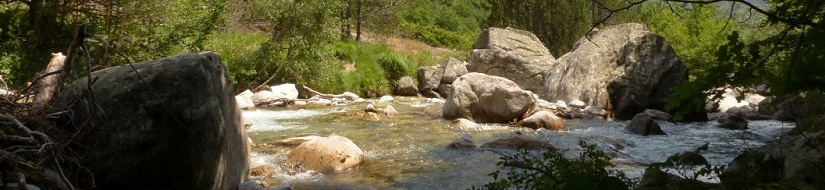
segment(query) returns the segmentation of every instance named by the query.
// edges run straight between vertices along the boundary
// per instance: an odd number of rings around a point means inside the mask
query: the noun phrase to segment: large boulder
[[[238,105],[240,109],[246,109],[253,108],[255,105],[253,99],[252,101],[252,96],[255,94],[251,91],[247,89],[243,92],[235,96],[236,102]]]
[[[134,64],[134,69],[127,65],[104,69],[91,74],[96,79],[91,88],[94,99],[86,92],[86,79],[74,82],[62,96],[62,102],[73,102],[69,106],[73,114],[68,118],[73,124],[88,123],[73,141],[76,145],[74,149],[80,156],[80,164],[88,168],[94,175],[96,188],[103,189],[234,189],[246,179],[249,163],[246,132],[242,124],[240,112],[234,98],[232,84],[226,67],[219,56],[211,52],[204,52]]]
[[[443,74],[441,79],[441,83],[451,84],[454,81],[459,77],[467,73],[468,73],[468,71],[464,63],[461,61],[451,57],[443,62],[440,67],[443,71]]]
[[[433,91],[437,90],[439,84],[442,78],[443,71],[439,67],[433,66],[427,67],[419,67],[417,70],[417,78],[419,82],[418,89],[420,92]]]
[[[467,118],[482,123],[506,123],[515,120],[521,119],[527,111],[535,106],[536,101],[531,92],[523,90],[513,82],[505,78],[478,73],[470,73],[462,76],[453,82],[453,89],[443,106],[442,116],[447,119]]]
[[[414,81],[411,77],[407,76],[405,76],[400,79],[399,80],[397,86],[396,85],[395,95],[404,96],[417,96],[419,91]]]
[[[492,27],[482,31],[474,44],[474,49],[471,53],[470,58],[470,62],[467,66],[468,72],[476,72],[503,77],[513,81],[524,89],[536,92],[542,89],[542,82],[546,69],[553,65],[555,59],[544,45],[534,34],[527,31],[510,28],[505,29]]]
[[[326,173],[349,169],[354,169],[362,165],[364,161],[364,152],[354,143],[350,139],[341,136],[331,135],[332,136],[316,138],[306,142],[302,143],[297,147],[291,150],[287,157],[287,162],[293,166],[305,169],[313,170],[322,173]]]
[[[610,26],[593,34],[588,38],[582,38],[575,44],[573,50],[556,60],[556,64],[545,73],[544,88],[539,93],[542,99],[551,100],[581,100],[590,105],[612,109],[615,118],[627,120],[648,108],[662,110],[671,97],[674,85],[688,82],[688,71],[671,47],[663,37],[650,32],[644,25],[632,23]]]
[[[825,148],[825,143],[820,143],[825,141],[825,132],[820,131],[816,132],[805,132],[804,135],[799,134],[786,136],[771,142],[761,147],[745,151],[734,159],[725,169],[724,173],[720,176],[723,186],[739,188],[740,189],[753,189],[761,187],[765,184],[787,184],[790,189],[820,189],[825,186],[825,170],[820,169],[825,161],[825,156],[822,152]]]

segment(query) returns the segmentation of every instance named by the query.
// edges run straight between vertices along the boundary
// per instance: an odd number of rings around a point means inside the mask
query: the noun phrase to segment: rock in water
[[[433,66],[427,67],[421,67],[417,69],[417,77],[419,82],[418,89],[420,92],[433,91],[437,90],[439,84],[442,78],[443,71],[439,67]]]
[[[444,84],[450,84],[456,80],[459,77],[467,73],[468,73],[468,71],[463,62],[461,62],[461,61],[451,57],[443,62],[440,67],[442,68],[443,72],[442,78],[441,79],[441,83]]]
[[[672,116],[669,114],[665,112],[657,110],[651,109],[647,109],[643,112],[649,115],[654,119],[666,121],[670,121],[672,120]]]
[[[666,103],[670,100],[674,86],[688,82],[688,71],[671,47],[663,37],[650,32],[644,25],[631,23],[609,26],[587,38],[583,38],[578,41],[571,52],[560,57],[552,67],[545,73],[544,89],[538,92],[542,99],[551,100],[581,100],[590,105],[606,108],[612,111],[617,119],[629,119],[646,109],[662,109]]]
[[[469,73],[458,78],[453,84],[453,89],[443,106],[442,111],[442,116],[447,119],[467,118],[482,123],[505,123],[520,119],[527,111],[535,106],[536,102],[531,92],[523,90],[513,82],[505,78],[478,73]]]
[[[550,111],[543,110],[538,112],[537,112],[526,118],[516,123],[516,125],[530,128],[535,129],[543,128],[555,131],[560,131],[565,129],[562,120]]]
[[[748,121],[738,116],[734,115],[726,115],[726,116],[718,121],[720,123],[719,127],[732,130],[743,130],[748,129]]]
[[[477,72],[506,78],[513,81],[524,89],[536,92],[540,91],[542,87],[543,74],[545,73],[546,69],[553,65],[555,59],[541,41],[532,33],[527,31],[510,28],[505,29],[492,27],[482,31],[474,44],[474,49],[471,53],[470,58],[470,64],[466,65],[468,72]]]
[[[252,101],[252,96],[255,94],[250,91],[248,89],[243,92],[235,96],[236,101],[240,109],[246,109],[253,108],[255,105],[253,99]]]
[[[87,83],[85,79],[74,82],[62,95],[62,102],[78,102],[68,106],[74,112],[70,119],[74,123],[82,123],[88,119],[90,123],[74,142],[78,144],[76,150],[82,159],[81,164],[87,167],[94,175],[97,188],[104,189],[233,189],[246,179],[249,163],[246,132],[241,122],[240,112],[234,99],[232,83],[226,68],[219,56],[211,52],[205,52],[133,64],[145,83],[130,66],[126,65],[104,69],[91,74],[97,80],[92,86],[96,107],[90,109],[86,104],[71,100],[78,98],[88,102],[91,98],[85,92]],[[93,114],[88,110],[97,110]]]
[[[400,113],[391,105],[388,105],[384,108],[383,113],[386,115],[396,115]]]
[[[447,146],[447,148],[454,149],[472,149],[476,148],[476,146],[472,139],[470,135],[465,133],[457,140],[451,143]]]
[[[399,80],[395,91],[395,95],[404,96],[417,96],[419,91],[415,83],[412,78],[408,76],[405,76],[400,79]]]
[[[645,113],[639,113],[626,125],[626,130],[631,133],[645,136],[652,135],[667,135],[654,120],[651,116]]]
[[[364,163],[364,153],[358,146],[349,139],[345,137],[333,135],[333,136],[317,138],[303,143],[289,152],[286,160],[289,164],[322,173],[326,173],[348,169],[355,169]]]
[[[486,143],[481,146],[481,148],[502,149],[525,150],[556,150],[556,148],[549,143],[522,136],[514,136],[509,138],[501,139],[491,142]]]

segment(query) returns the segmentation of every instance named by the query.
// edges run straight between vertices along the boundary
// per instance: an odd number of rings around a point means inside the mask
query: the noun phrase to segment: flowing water
[[[691,151],[708,142],[710,149],[701,153],[712,165],[725,165],[746,148],[760,146],[792,128],[793,124],[774,121],[750,121],[748,131],[733,131],[714,127],[715,122],[699,123],[679,123],[659,122],[668,136],[641,136],[626,133],[623,128],[627,121],[577,120],[565,120],[566,130],[561,132],[528,129],[496,124],[484,124],[485,131],[462,132],[451,128],[451,122],[438,118],[442,103],[420,98],[397,97],[391,105],[399,111],[398,115],[381,116],[376,120],[361,116],[365,103],[308,109],[279,108],[244,111],[243,115],[252,125],[248,130],[248,134],[258,146],[253,149],[251,166],[271,165],[276,175],[260,179],[270,185],[288,184],[294,189],[464,189],[485,184],[491,180],[488,174],[499,169],[494,163],[499,160],[499,155],[485,149],[465,150],[452,150],[445,147],[464,133],[469,133],[477,145],[521,133],[548,142],[572,157],[579,148],[578,141],[583,140],[591,144],[595,144],[620,164],[617,168],[634,177],[640,177],[646,164],[664,161],[668,156],[684,151]],[[328,136],[334,134],[349,138],[365,152],[365,164],[356,170],[346,171],[333,174],[319,174],[312,172],[297,173],[282,169],[290,148],[265,146],[265,143],[295,137],[310,135]],[[391,103],[380,103],[375,107],[382,108]]]

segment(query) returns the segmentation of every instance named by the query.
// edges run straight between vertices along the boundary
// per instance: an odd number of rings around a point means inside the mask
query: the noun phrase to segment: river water
[[[633,177],[640,177],[647,164],[664,161],[668,156],[684,151],[691,151],[704,144],[709,143],[709,150],[701,152],[712,165],[725,165],[746,148],[760,146],[793,128],[794,124],[775,121],[750,121],[748,131],[735,131],[713,127],[716,122],[698,123],[681,123],[659,122],[667,136],[641,136],[626,133],[623,128],[627,121],[579,120],[565,120],[566,130],[561,132],[528,129],[497,124],[484,124],[485,131],[460,132],[451,127],[451,122],[438,117],[443,103],[420,98],[396,97],[394,102],[377,104],[377,109],[391,104],[400,114],[380,117],[376,120],[364,117],[361,110],[365,107],[365,103],[307,109],[289,108],[259,109],[244,111],[243,115],[252,125],[247,132],[257,146],[252,148],[252,167],[270,165],[274,170],[274,176],[258,179],[271,186],[287,184],[294,189],[464,189],[485,184],[492,179],[488,174],[499,169],[494,163],[499,160],[499,155],[488,150],[452,150],[445,147],[464,133],[469,133],[477,145],[512,136],[518,133],[546,141],[572,157],[579,150],[578,141],[582,140],[595,145],[612,157],[614,162],[619,163],[618,169]],[[312,135],[326,136],[335,134],[349,138],[365,152],[365,164],[356,170],[323,175],[312,172],[297,173],[281,169],[290,148],[266,146],[266,143],[293,137]]]

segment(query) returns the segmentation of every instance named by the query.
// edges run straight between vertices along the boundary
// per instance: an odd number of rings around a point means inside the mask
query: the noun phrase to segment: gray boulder
[[[443,71],[439,67],[433,66],[427,67],[419,67],[417,70],[417,78],[419,82],[418,86],[418,90],[423,93],[424,92],[437,90],[439,84],[442,78]]]
[[[506,123],[512,121],[521,119],[526,112],[535,106],[536,102],[531,92],[523,90],[513,82],[505,78],[478,73],[470,73],[462,76],[452,83],[453,89],[443,106],[443,111],[442,116],[446,119],[466,118],[483,123]]]
[[[719,127],[732,130],[743,130],[748,129],[748,121],[741,117],[736,115],[727,115],[723,118],[718,120],[719,124],[720,123]]]
[[[468,72],[477,72],[506,78],[513,81],[524,89],[536,92],[542,89],[542,82],[546,69],[553,65],[555,59],[541,41],[533,34],[527,31],[510,28],[505,29],[492,27],[482,31],[474,44],[474,49],[471,53],[470,58],[470,62],[467,67]]]
[[[654,119],[666,121],[670,121],[672,120],[672,116],[669,114],[665,112],[657,110],[651,109],[647,109],[643,112],[649,115]]]
[[[645,113],[639,113],[627,124],[626,129],[628,132],[644,136],[653,135],[667,135],[660,127],[656,121],[649,115]]]
[[[553,100],[581,100],[590,105],[611,109],[617,119],[629,119],[646,109],[662,109],[671,97],[673,87],[678,84],[686,83],[688,79],[688,71],[671,47],[663,37],[650,32],[644,25],[631,23],[609,26],[587,38],[580,39],[574,46],[573,50],[559,58],[554,66],[546,71],[543,89],[539,93],[542,99]]]
[[[414,81],[411,77],[407,76],[405,76],[400,79],[399,80],[397,86],[396,85],[395,95],[404,96],[417,96],[419,91]]]
[[[459,77],[467,73],[468,73],[468,71],[463,62],[454,58],[451,57],[443,62],[440,67],[442,68],[443,72],[442,78],[441,79],[441,83],[451,84],[454,81]]]
[[[63,94],[60,102],[74,102],[68,106],[73,112],[69,119],[77,124],[89,121],[88,127],[72,141],[78,145],[74,150],[81,156],[80,164],[86,167],[93,173],[96,187],[100,189],[234,189],[246,179],[249,168],[249,162],[246,131],[241,121],[241,116],[233,94],[233,87],[226,67],[219,56],[211,52],[186,55],[133,64],[145,83],[130,66],[126,65],[104,69],[91,74],[97,80],[92,86],[95,108],[80,102],[91,101],[86,90],[86,79],[75,81]]]
[[[451,143],[447,146],[447,148],[454,149],[472,149],[476,148],[476,146],[472,139],[470,135],[465,133],[457,140]]]

